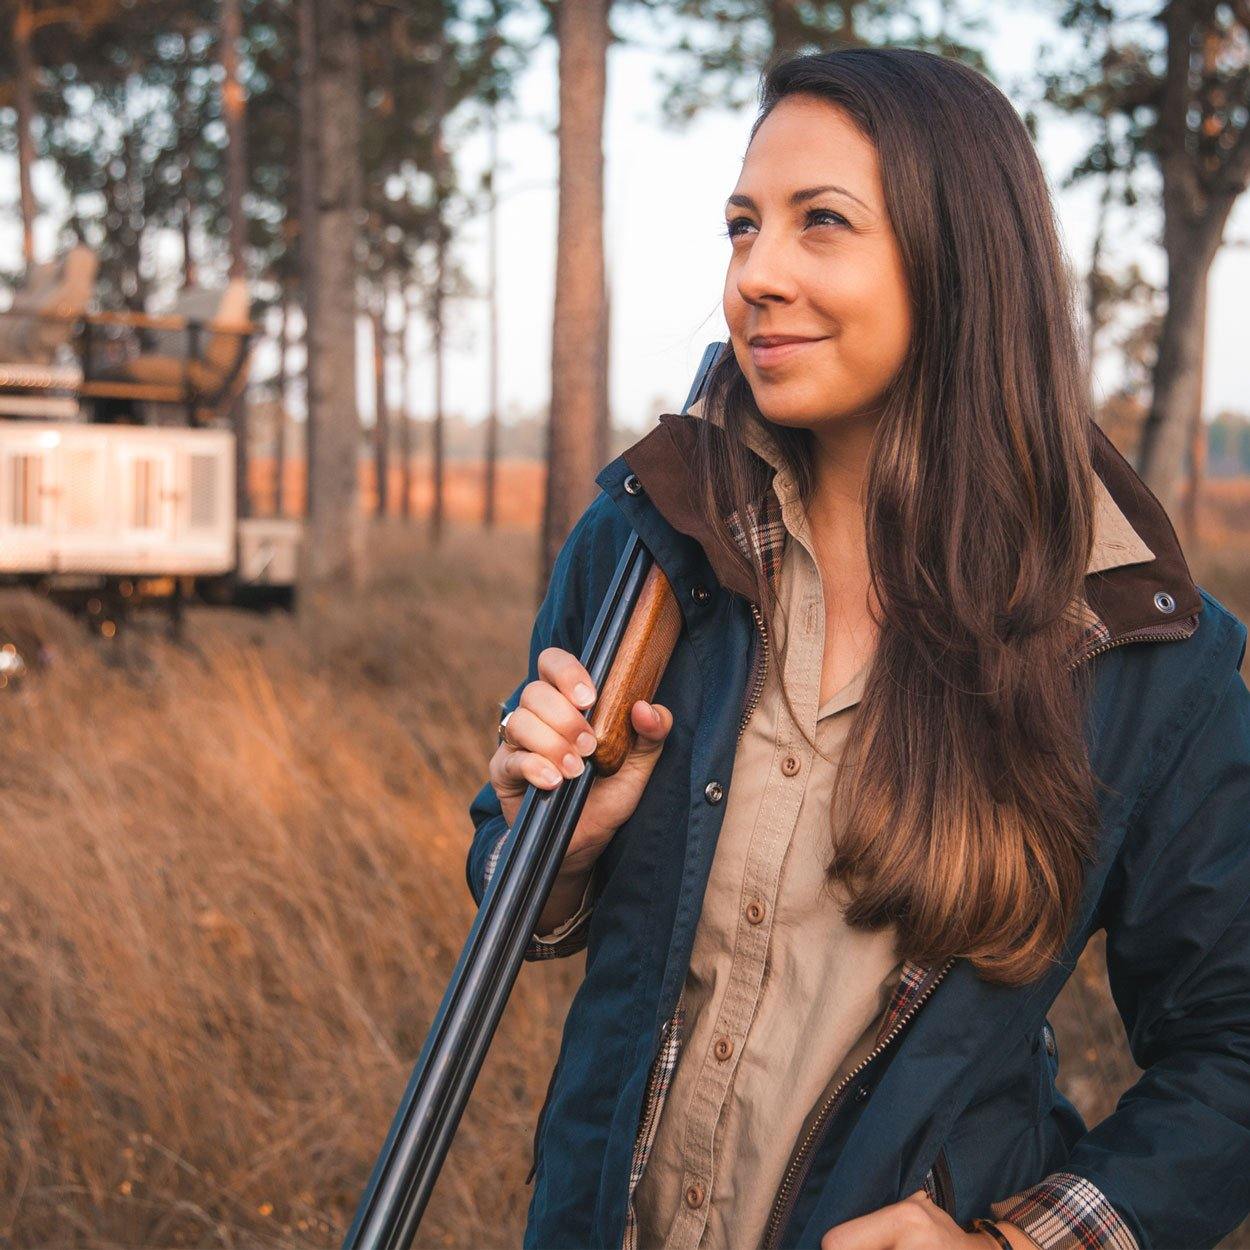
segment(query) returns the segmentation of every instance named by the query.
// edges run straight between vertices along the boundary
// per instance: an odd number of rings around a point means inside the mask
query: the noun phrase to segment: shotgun
[[[580,658],[599,693],[589,719],[599,744],[583,772],[548,791],[529,785],[344,1241],[342,1250],[408,1250],[413,1238],[521,966],[526,947],[544,907],[595,777],[615,774],[636,740],[629,713],[636,699],[652,700],[682,628],[681,612],[668,581],[636,533],[629,537]],[[707,345],[682,412],[696,401],[724,343]]]

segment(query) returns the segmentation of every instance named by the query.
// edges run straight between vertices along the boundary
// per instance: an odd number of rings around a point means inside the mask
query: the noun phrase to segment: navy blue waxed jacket
[[[1054,1216],[1035,1237],[1046,1247],[1209,1248],[1250,1213],[1250,696],[1238,672],[1248,636],[1245,625],[1192,580],[1166,512],[1097,429],[1094,467],[1156,559],[1088,576],[1089,641],[1083,659],[1095,672],[1086,735],[1100,791],[1099,847],[1062,960],[1042,979],[1016,989],[984,982],[959,958],[911,1002],[900,987],[901,1026],[827,1124],[794,1192],[776,1206],[775,1246],[817,1247],[826,1229],[927,1188],[962,1225],[1009,1195],[1028,1193]],[[704,890],[732,777],[737,732],[757,648],[750,593],[696,515],[685,470],[695,417],[665,413],[653,431],[597,474],[600,490],[560,551],[532,632],[528,672],[502,706],[515,708],[547,645],[579,653],[631,530],[636,530],[668,577],[683,613],[683,630],[654,698],[674,713],[674,724],[644,795],[596,865],[590,918],[560,954],[586,949],[585,976],[572,1003],[536,1136],[536,1169],[524,1245],[531,1250],[617,1250],[628,1242],[632,1161],[687,968]],[[1057,1057],[1046,1015],[1091,935],[1105,927],[1110,986],[1141,1076],[1093,1130],[1056,1088]],[[489,782],[474,796],[466,878],[479,903],[506,825]]]

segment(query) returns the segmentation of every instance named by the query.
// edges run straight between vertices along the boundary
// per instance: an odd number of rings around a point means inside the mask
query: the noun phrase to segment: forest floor
[[[464,876],[470,800],[485,780],[499,704],[523,676],[536,601],[534,532],[513,525],[484,541],[475,523],[453,517],[440,550],[396,521],[374,526],[367,586],[310,619],[199,607],[188,612],[184,642],[170,642],[155,618],[104,641],[30,594],[0,594],[0,625],[32,663],[29,675],[0,695],[0,1125],[0,1244],[22,1247],[338,1247],[474,913]],[[525,966],[428,1210],[417,1245],[482,1250],[520,1245],[533,1128],[584,956]],[[1063,1088],[1092,1123],[1106,1115],[1136,1074],[1108,993],[1100,942],[1093,942],[1055,1009]],[[1250,565],[1235,542],[1194,567],[1199,581],[1242,617],[1250,620]],[[1223,1245],[1250,1247],[1245,1229]]]

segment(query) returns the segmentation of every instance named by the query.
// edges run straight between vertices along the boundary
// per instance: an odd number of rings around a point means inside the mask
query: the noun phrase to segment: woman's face
[[[910,304],[900,251],[885,208],[876,149],[840,108],[816,96],[785,96],[762,123],[750,145],[725,213],[732,248],[722,300],[733,349],[763,416],[782,425],[813,428],[854,417],[877,418],[879,400],[906,356],[911,330]],[[796,337],[807,341],[771,349],[757,338]]]

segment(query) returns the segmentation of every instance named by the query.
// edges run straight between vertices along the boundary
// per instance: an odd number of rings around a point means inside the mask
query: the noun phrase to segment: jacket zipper
[[[760,1250],[776,1250],[776,1245],[797,1200],[798,1193],[810,1167],[812,1153],[828,1126],[833,1114],[839,1107],[850,1082],[860,1075],[866,1067],[888,1048],[950,970],[956,960],[950,959],[942,968],[883,1039],[857,1067],[847,1074],[825,1101],[791,1159],[774,1200]],[[1117,646],[1147,639],[1158,640],[1186,638],[1195,632],[1198,623],[1196,615],[1188,618],[1181,627],[1146,626],[1109,640],[1081,654],[1069,667],[1073,669],[1082,663]],[[942,1168],[935,1170],[935,1177],[946,1200],[950,1201],[949,1179],[944,1156],[939,1152]]]
[[[953,1218],[955,1217],[953,1183],[951,1179],[948,1161],[946,1156],[945,1147],[941,1147],[935,1159],[932,1170],[936,1204]]]
[[[768,661],[768,633],[759,608],[754,602],[748,602],[760,635],[761,661],[755,664],[756,679],[753,685],[738,728],[737,741],[740,742],[750,717],[762,693]]]
[[[812,1150],[826,1129],[834,1111],[838,1108],[850,1083],[888,1048],[954,965],[955,959],[951,958],[942,966],[886,1035],[860,1063],[843,1077],[821,1107],[786,1169],[771,1210],[761,1250],[774,1250],[778,1237],[791,1213],[802,1183],[810,1167]]]

